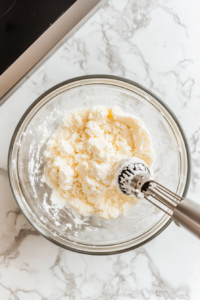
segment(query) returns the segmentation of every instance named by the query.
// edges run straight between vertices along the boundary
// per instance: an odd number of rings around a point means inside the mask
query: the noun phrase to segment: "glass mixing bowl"
[[[59,208],[50,201],[51,189],[41,180],[44,170],[45,162],[43,158],[43,152],[50,137],[60,124],[64,115],[75,108],[82,107],[91,107],[95,105],[118,106],[124,111],[132,114],[142,119],[151,134],[153,147],[155,154],[155,161],[152,167],[155,179],[179,195],[185,196],[188,188],[190,176],[190,163],[188,145],[182,129],[177,119],[167,106],[155,95],[137,83],[125,79],[112,76],[95,75],[81,77],[72,79],[55,86],[38,98],[26,112],[20,121],[15,131],[11,142],[8,161],[9,177],[12,190],[18,204],[25,216],[38,232],[54,243],[64,248],[83,253],[100,255],[118,253],[135,248],[149,241],[161,232],[171,222],[171,218],[144,199],[135,204],[126,216],[121,216],[115,220],[102,220],[94,216],[83,217],[65,208]]]

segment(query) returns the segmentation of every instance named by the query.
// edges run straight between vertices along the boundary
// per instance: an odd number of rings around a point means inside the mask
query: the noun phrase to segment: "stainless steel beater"
[[[197,203],[186,198],[181,197],[171,191],[156,181],[152,178],[150,170],[144,161],[137,158],[133,158],[129,159],[126,159],[118,163],[117,167],[116,178],[116,184],[118,188],[123,194],[136,196],[138,198],[144,198],[160,209],[165,213],[171,216],[176,225],[182,226],[188,230],[200,239],[200,207]]]

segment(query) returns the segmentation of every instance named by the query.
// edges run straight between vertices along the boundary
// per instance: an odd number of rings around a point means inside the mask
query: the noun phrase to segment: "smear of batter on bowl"
[[[118,190],[115,184],[115,167],[118,161],[124,158],[135,156],[145,161],[150,167],[154,156],[151,143],[150,135],[148,131],[141,120],[134,116],[123,112],[119,107],[95,106],[91,108],[80,108],[73,111],[65,116],[61,125],[48,141],[44,156],[47,163],[44,172],[44,178],[46,182],[52,189],[51,199],[53,203],[70,207],[77,210],[83,216],[94,214],[103,219],[116,219],[120,214],[125,212],[130,205],[138,201],[133,197],[121,194]]]

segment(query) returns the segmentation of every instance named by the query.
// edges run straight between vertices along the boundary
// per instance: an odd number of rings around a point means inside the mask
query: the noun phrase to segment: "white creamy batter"
[[[44,156],[47,163],[45,167],[45,181],[52,189],[52,194],[51,198],[52,202],[68,206],[75,209],[83,216],[94,214],[103,219],[116,219],[121,213],[125,212],[129,205],[137,201],[134,197],[121,194],[118,190],[115,184],[115,167],[118,161],[124,158],[135,156],[145,161],[148,166],[151,166],[153,158],[153,152],[151,144],[150,136],[142,121],[132,115],[123,113],[119,107],[95,106],[91,108],[82,108],[75,110],[67,115],[63,120],[62,125],[54,134],[48,142],[46,150],[44,152]]]

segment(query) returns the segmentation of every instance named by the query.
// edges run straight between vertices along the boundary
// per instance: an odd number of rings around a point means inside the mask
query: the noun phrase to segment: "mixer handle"
[[[173,213],[172,218],[176,225],[184,227],[186,229],[192,233],[197,237],[200,239],[200,205],[193,201],[189,199],[185,198],[177,205],[173,211]]]

